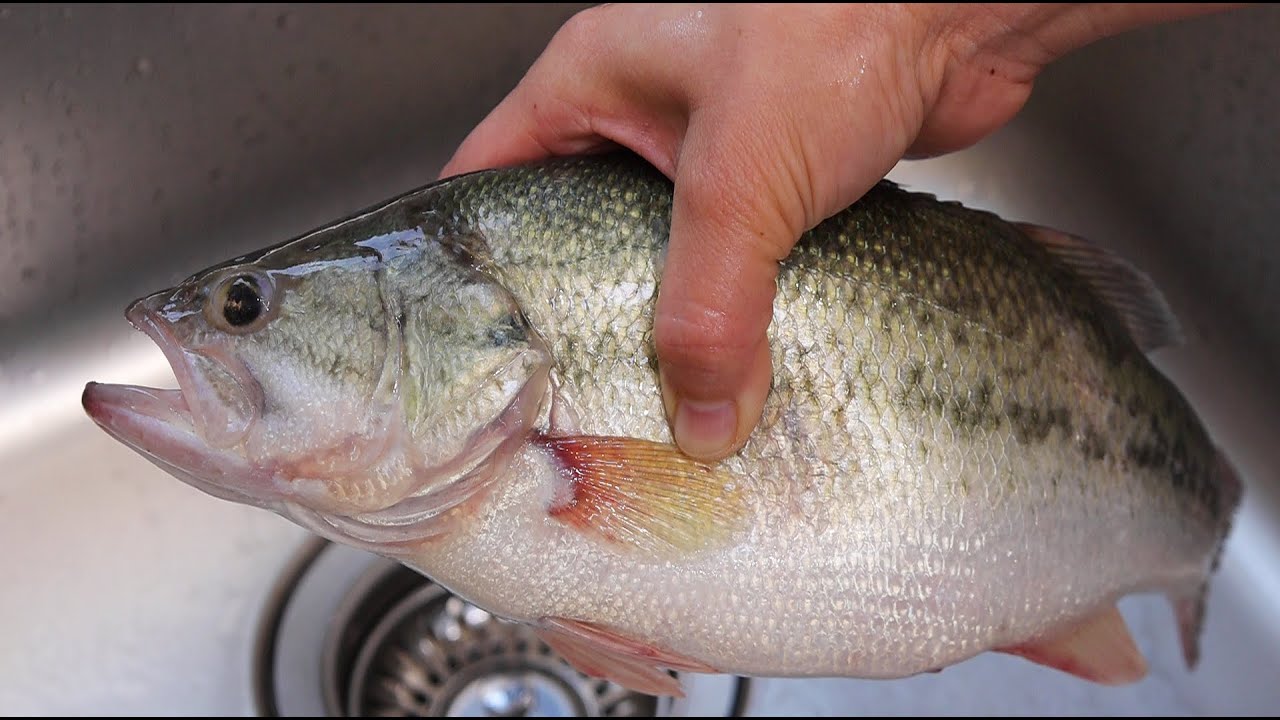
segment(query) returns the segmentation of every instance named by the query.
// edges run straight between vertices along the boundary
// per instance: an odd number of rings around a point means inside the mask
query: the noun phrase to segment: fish
[[[225,262],[130,304],[125,317],[159,346],[175,373],[177,390],[88,383],[81,401],[99,427],[178,479],[218,498],[271,510],[330,540],[393,557],[502,619],[529,625],[579,670],[646,693],[678,695],[680,672],[782,677],[902,678],[947,667],[987,651],[1004,652],[1105,685],[1138,681],[1147,669],[1115,603],[1132,592],[1163,592],[1174,608],[1187,666],[1195,667],[1208,587],[1243,491],[1239,477],[1179,390],[1151,364],[1148,352],[1181,341],[1176,322],[1150,278],[1111,252],[1067,233],[1015,222],[882,181],[854,204],[807,232],[779,266],[769,341],[774,370],[762,419],[742,450],[715,464],[686,457],[673,442],[661,395],[652,326],[672,208],[672,183],[635,155],[617,153],[550,160],[440,180],[293,239]]]

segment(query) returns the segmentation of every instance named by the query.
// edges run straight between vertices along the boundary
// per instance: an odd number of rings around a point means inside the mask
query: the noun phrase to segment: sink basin
[[[77,399],[86,380],[171,385],[161,353],[122,319],[126,302],[206,265],[293,235],[430,180],[463,135],[518,79],[557,28],[578,6],[259,7],[0,7],[0,548],[0,637],[0,709],[9,714],[257,714],[256,667],[275,588],[311,540],[305,532],[266,512],[219,502],[175,481],[108,437],[83,416]],[[1182,668],[1173,616],[1160,597],[1130,597],[1120,605],[1152,667],[1148,679],[1127,688],[1101,688],[1008,656],[984,655],[934,675],[898,681],[756,680],[739,709],[748,714],[1270,714],[1280,710],[1280,620],[1280,442],[1280,247],[1274,228],[1280,213],[1280,70],[1275,51],[1280,9],[1257,7],[1114,38],[1081,51],[1046,71],[1027,109],[1007,127],[968,151],[928,161],[902,163],[892,178],[1002,215],[1070,230],[1116,250],[1150,273],[1183,323],[1187,344],[1158,352],[1155,362],[1181,387],[1242,473],[1247,493],[1210,596],[1201,666],[1191,673]]]

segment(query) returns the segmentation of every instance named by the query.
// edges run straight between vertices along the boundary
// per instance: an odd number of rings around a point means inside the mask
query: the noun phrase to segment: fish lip
[[[129,431],[126,426],[137,419],[144,418],[169,424],[194,432],[190,410],[180,390],[167,390],[131,385],[119,385],[88,382],[82,395],[82,405],[87,413],[98,425],[115,438],[149,456],[154,453],[138,447],[137,434]]]
[[[148,306],[158,296],[151,296],[133,302],[126,310],[125,317],[133,327],[147,335],[161,350],[175,375],[180,393],[189,392],[194,388],[192,369],[180,342],[169,327],[157,317],[155,311]]]
[[[234,453],[209,447],[199,435],[182,392],[138,386],[88,382],[80,400],[88,416],[108,434],[159,467],[200,490],[223,499],[269,508],[277,499],[270,494],[262,472]]]

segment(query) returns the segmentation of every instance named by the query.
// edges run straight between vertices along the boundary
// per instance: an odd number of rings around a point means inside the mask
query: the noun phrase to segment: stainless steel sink
[[[512,86],[574,6],[257,7],[0,6],[0,578],[0,713],[253,714],[258,636],[279,580],[309,539],[304,532],[267,513],[214,500],[175,481],[110,439],[82,415],[77,398],[85,380],[168,384],[170,376],[159,352],[121,317],[127,301],[203,266],[295,234],[430,179],[468,128]],[[1118,690],[1094,686],[1011,657],[986,655],[931,676],[902,681],[768,680],[753,682],[745,709],[749,714],[944,713],[1274,713],[1280,709],[1280,393],[1280,199],[1280,94],[1280,9],[1260,7],[1127,35],[1086,49],[1047,71],[1027,109],[1010,126],[967,152],[897,167],[896,180],[1014,218],[1061,227],[1114,248],[1151,273],[1184,323],[1188,344],[1159,353],[1157,363],[1182,387],[1245,475],[1247,497],[1211,595],[1201,668],[1190,674],[1181,667],[1173,618],[1160,597],[1138,597],[1121,605],[1153,669],[1147,681]],[[303,658],[286,668],[301,675],[319,671],[319,660]]]

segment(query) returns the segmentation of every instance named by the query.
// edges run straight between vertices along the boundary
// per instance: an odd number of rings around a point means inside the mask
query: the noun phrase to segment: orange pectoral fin
[[[623,437],[579,436],[546,436],[538,439],[558,465],[568,490],[548,509],[553,518],[613,542],[631,545],[652,553],[691,552],[726,542],[741,527],[746,515],[746,504],[737,480],[727,471],[689,458],[673,445]]]
[[[1094,682],[1109,685],[1129,684],[1142,679],[1147,673],[1146,661],[1133,642],[1123,618],[1113,605],[1097,613],[1067,630],[1020,645],[997,649],[997,651],[1017,655],[1037,663],[1063,671]]]
[[[585,674],[614,682],[634,691],[654,695],[684,696],[679,681],[660,668],[667,668],[692,672],[715,673],[715,669],[705,664],[627,637],[612,630],[593,623],[555,617],[543,618],[537,632],[542,639],[572,665]]]

